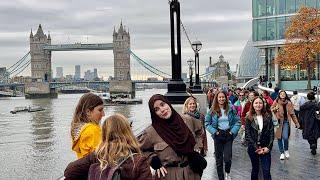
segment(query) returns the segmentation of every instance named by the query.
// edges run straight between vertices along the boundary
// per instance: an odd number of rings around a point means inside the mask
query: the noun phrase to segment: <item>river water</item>
[[[63,175],[63,171],[68,163],[76,159],[75,153],[71,151],[70,125],[74,109],[82,94],[72,95],[67,95],[59,94],[58,99],[37,99],[29,100],[22,98],[16,98],[0,99],[0,179],[52,179],[54,180]],[[138,105],[112,106],[105,107],[106,117],[115,113],[121,113],[133,121],[133,128],[135,133],[138,133],[151,123],[149,110],[147,104],[150,97],[156,93],[164,94],[167,90],[165,89],[149,89],[144,91],[137,91],[136,96],[143,99],[143,104]],[[42,106],[46,111],[35,112],[31,113],[25,112],[14,114],[10,114],[11,110],[18,106],[27,106],[29,105]]]

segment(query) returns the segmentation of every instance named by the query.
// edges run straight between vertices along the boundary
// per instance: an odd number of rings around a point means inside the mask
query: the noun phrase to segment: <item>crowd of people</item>
[[[207,89],[208,110],[206,114],[199,112],[199,103],[196,98],[191,95],[185,102],[181,112],[177,112],[165,96],[158,94],[153,95],[149,100],[148,104],[150,113],[150,125],[143,130],[138,136],[134,136],[129,121],[124,115],[118,114],[111,115],[102,121],[104,115],[103,102],[99,96],[91,93],[84,94],[80,99],[76,107],[71,125],[70,132],[72,144],[71,148],[75,153],[78,159],[68,164],[65,170],[64,175],[66,180],[81,179],[87,179],[92,180],[116,178],[130,180],[164,179],[169,180],[194,180],[201,179],[203,172],[207,165],[205,157],[208,151],[207,138],[213,138],[217,173],[219,180],[231,180],[232,151],[233,143],[238,134],[242,145],[247,147],[247,152],[252,164],[251,173],[251,180],[257,180],[261,165],[263,178],[267,180],[271,179],[271,154],[274,138],[277,139],[281,160],[290,159],[289,148],[290,124],[294,123],[296,128],[302,129],[303,138],[308,140],[312,154],[316,155],[317,140],[320,136],[320,107],[315,100],[315,96],[313,92],[308,93],[307,100],[295,93],[290,99],[284,90],[276,89],[271,95],[266,91],[259,93],[253,89],[245,90],[238,88],[234,90],[223,90],[216,88]]]
[[[207,99],[210,110],[205,119],[207,131],[211,133],[214,140],[217,171],[218,176],[220,180],[225,179],[230,179],[230,172],[232,152],[232,142],[235,136],[239,133],[241,144],[247,147],[248,153],[252,164],[251,179],[258,179],[260,163],[264,179],[271,179],[271,175],[270,171],[271,165],[271,152],[275,138],[277,141],[280,154],[279,158],[281,161],[290,159],[289,146],[289,140],[291,129],[291,125],[293,122],[296,128],[302,129],[303,138],[307,140],[310,146],[312,156],[317,153],[317,140],[320,136],[320,105],[316,102],[314,92],[309,92],[306,99],[295,91],[290,99],[285,91],[275,87],[274,92],[270,93],[264,90],[259,93],[253,89],[246,89],[236,88],[235,90],[230,89],[226,92],[220,92],[218,88],[212,88],[207,90]],[[241,121],[235,125],[232,121],[238,117]],[[223,170],[223,161],[226,167]],[[232,115],[236,114],[236,118]],[[232,109],[227,111],[225,109]],[[235,129],[240,131],[234,131]]]

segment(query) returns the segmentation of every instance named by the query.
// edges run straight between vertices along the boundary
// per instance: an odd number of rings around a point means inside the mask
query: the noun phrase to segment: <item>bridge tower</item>
[[[42,82],[50,82],[52,78],[51,61],[51,51],[45,50],[43,48],[44,45],[50,45],[51,43],[51,38],[49,33],[48,35],[44,34],[42,28],[40,23],[37,31],[35,35],[34,36],[32,31],[31,29],[30,38],[30,45],[31,65],[31,74],[32,78],[42,79]]]
[[[130,36],[129,31],[126,31],[123,26],[121,21],[120,27],[117,33],[114,27],[113,38],[113,44],[114,64],[114,80],[131,80],[130,69],[130,51],[129,53],[130,45]]]

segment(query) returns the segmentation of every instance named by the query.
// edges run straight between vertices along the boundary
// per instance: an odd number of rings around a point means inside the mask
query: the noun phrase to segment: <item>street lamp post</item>
[[[201,42],[197,40],[192,43],[192,47],[195,53],[195,84],[192,90],[193,93],[203,93],[200,82],[199,73],[199,52],[202,47],[202,43]]]
[[[193,77],[193,68],[192,68],[194,61],[191,59],[190,58],[187,62],[189,66],[189,80],[190,78],[189,86],[190,90],[193,86],[193,82],[192,77],[193,79],[192,75]]]
[[[184,102],[189,96],[186,92],[186,85],[183,81],[181,77],[181,45],[180,24],[180,3],[176,0],[172,0],[170,3],[170,18],[171,40],[171,52],[172,74],[172,78],[168,83],[168,91],[165,95],[169,101],[173,104],[183,104]]]

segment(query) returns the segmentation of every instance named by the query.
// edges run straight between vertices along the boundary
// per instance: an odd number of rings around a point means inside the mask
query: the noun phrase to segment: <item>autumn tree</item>
[[[300,65],[301,68],[305,68],[307,71],[307,78],[308,82],[307,85],[307,89],[311,89],[311,76],[312,70],[315,66],[316,58],[320,51],[320,18],[319,9],[313,8],[302,7],[296,15],[292,16],[291,21],[291,25],[287,29],[285,33],[285,45],[281,49],[277,58],[276,57],[276,62],[279,63],[280,67],[287,66],[291,66]]]

